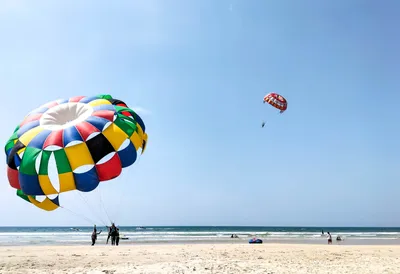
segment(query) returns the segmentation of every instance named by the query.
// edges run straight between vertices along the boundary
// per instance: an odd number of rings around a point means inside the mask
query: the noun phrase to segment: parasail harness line
[[[132,167],[132,172],[135,172],[135,169],[139,169],[141,160],[141,158],[143,157],[139,156],[135,166]],[[121,205],[122,201],[126,194],[126,191],[124,191],[120,194],[119,199],[119,200],[117,208],[119,208]],[[115,222],[117,218],[118,217],[119,217],[120,210],[119,209],[115,215],[114,214],[114,218],[113,222],[115,223]],[[139,152],[138,155],[140,155]]]
[[[101,216],[97,214],[95,210],[93,209],[85,196],[80,192],[78,192],[79,196],[80,196],[84,203],[86,203],[89,209],[92,213],[94,215],[95,215],[98,220],[100,220],[103,225],[107,225],[107,224]]]
[[[261,125],[262,128],[264,128],[266,124],[265,120],[264,120]],[[277,115],[281,115],[284,111],[281,111],[277,113]],[[264,103],[265,103],[265,102],[264,101]]]
[[[85,220],[92,225],[97,225],[95,224],[101,223],[105,226],[107,226],[107,224],[96,212],[91,206],[87,199],[82,193],[78,192],[80,197],[85,204],[87,204],[88,207],[92,213],[92,214],[95,218],[95,220],[86,216],[82,214],[80,214],[64,206],[62,206],[60,205],[59,207],[78,217]]]
[[[100,203],[102,208],[106,214],[107,217],[109,222],[112,223],[112,221],[107,211],[103,202],[102,197],[101,186],[99,186],[98,191],[100,198]]]
[[[89,223],[93,225],[97,223],[96,222],[89,218],[83,215],[77,213],[69,209],[64,207],[65,206],[60,206],[60,208],[67,210],[67,211],[76,216],[80,217],[85,220]]]

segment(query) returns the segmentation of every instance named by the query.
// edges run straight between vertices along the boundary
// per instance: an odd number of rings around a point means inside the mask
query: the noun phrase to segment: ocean
[[[368,244],[379,243],[400,244],[400,228],[376,227],[264,227],[222,226],[176,226],[138,227],[120,226],[120,233],[122,238],[119,244],[174,243],[247,243],[249,239],[254,237],[262,239],[266,243],[270,242],[277,243],[320,243],[326,244],[327,240],[327,231],[331,233],[335,242],[337,235],[344,239],[339,244]],[[89,244],[93,227],[0,227],[0,245],[74,245]],[[97,244],[105,244],[107,236],[107,231],[105,227],[98,226],[98,231],[103,231],[98,237]],[[237,238],[231,238],[231,234],[239,236]],[[324,229],[324,235],[321,234]]]

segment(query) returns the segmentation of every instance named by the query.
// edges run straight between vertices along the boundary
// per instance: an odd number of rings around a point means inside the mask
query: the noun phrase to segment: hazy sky
[[[121,177],[112,181],[101,183],[101,194],[88,193],[85,199],[76,194],[60,195],[60,203],[72,210],[59,209],[53,212],[45,212],[17,197],[6,176],[6,162],[1,172],[1,225],[91,225],[78,212],[102,225],[100,218],[107,219],[101,205],[119,225],[332,225],[400,225],[400,108],[400,41],[400,1],[307,1],[222,0],[96,1],[30,1],[2,0],[0,7],[0,77],[2,130],[0,136],[3,145],[29,110],[49,101],[79,95],[93,95],[106,93],[123,100],[142,115],[149,137],[147,150],[136,164],[126,169]],[[284,114],[261,102],[263,97],[268,92],[278,92],[287,98],[289,107]],[[264,129],[260,127],[264,118],[267,123]]]

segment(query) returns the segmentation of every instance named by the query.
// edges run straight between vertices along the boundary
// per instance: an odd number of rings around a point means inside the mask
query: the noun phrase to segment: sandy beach
[[[296,245],[276,244],[251,245],[247,244],[201,244],[185,245],[145,245],[107,246],[103,245],[91,246],[38,246],[0,247],[0,273],[121,273],[400,273],[400,246],[364,246],[314,245],[300,244]]]

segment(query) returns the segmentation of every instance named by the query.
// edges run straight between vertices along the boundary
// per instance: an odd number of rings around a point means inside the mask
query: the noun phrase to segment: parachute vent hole
[[[86,141],[91,139],[95,137],[99,134],[101,133],[99,132],[95,132],[91,133],[87,138]]]
[[[48,198],[52,200],[56,198],[57,198],[58,194],[50,194],[52,195],[47,195]]]
[[[131,142],[131,141],[130,139],[126,139],[121,145],[118,149],[118,151],[121,151],[128,147]]]
[[[42,151],[40,151],[40,152],[37,156],[36,160],[35,161],[35,169],[37,173],[38,174],[39,174],[40,166],[41,165]]]
[[[91,170],[94,166],[95,165],[85,165],[81,166],[77,168],[73,171],[73,173],[80,174],[85,173]]]
[[[84,142],[77,140],[75,140],[71,142],[66,145],[65,147],[71,147],[82,143]]]
[[[34,198],[39,202],[43,202],[46,198],[46,196],[44,195],[39,195]]]
[[[104,131],[113,123],[111,122],[107,122],[103,128],[102,131]]]
[[[43,128],[53,130],[65,129],[66,128],[77,124],[83,121],[90,116],[93,112],[93,108],[87,104],[76,102],[67,102],[53,107],[48,110],[41,116],[40,120],[40,124]]]
[[[46,151],[56,151],[62,149],[62,147],[55,145],[49,145],[51,146],[47,146],[47,147],[43,149]]]
[[[58,192],[60,192],[60,184],[58,172],[56,159],[54,155],[54,153],[51,153],[48,164],[48,176],[51,183],[54,189]]]
[[[112,152],[108,154],[99,160],[96,164],[100,165],[101,164],[105,163],[112,159],[116,153],[117,152]]]

